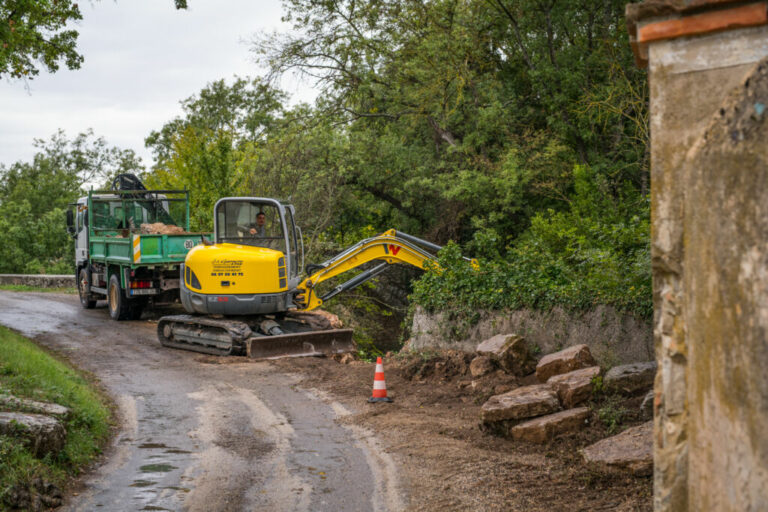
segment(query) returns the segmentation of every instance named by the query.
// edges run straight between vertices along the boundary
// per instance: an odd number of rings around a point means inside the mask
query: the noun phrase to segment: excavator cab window
[[[278,208],[274,204],[251,201],[240,201],[230,200],[219,204],[217,211],[217,238],[221,242],[263,247],[286,252],[283,226]]]

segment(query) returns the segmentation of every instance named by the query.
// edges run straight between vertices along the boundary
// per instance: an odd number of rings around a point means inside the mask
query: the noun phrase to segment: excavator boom
[[[436,257],[414,243],[418,241],[439,250],[440,247],[412,236],[403,234],[391,229],[377,236],[363,240],[323,263],[311,266],[313,272],[297,286],[297,293],[295,300],[299,309],[312,310],[320,306],[327,300],[340,293],[351,289],[380,274],[391,264],[402,263],[425,269],[429,262],[436,264]],[[322,282],[375,260],[382,261],[383,263],[338,286],[321,297],[315,292],[315,287]]]

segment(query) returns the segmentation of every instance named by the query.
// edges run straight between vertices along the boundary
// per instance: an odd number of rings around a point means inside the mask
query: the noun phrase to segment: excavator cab
[[[293,206],[271,198],[234,197],[219,200],[214,207],[214,244],[197,246],[188,253],[182,272],[181,301],[189,312],[205,314],[248,315],[281,313],[293,308],[293,292],[298,284],[303,257],[303,250],[300,231],[295,224]]]

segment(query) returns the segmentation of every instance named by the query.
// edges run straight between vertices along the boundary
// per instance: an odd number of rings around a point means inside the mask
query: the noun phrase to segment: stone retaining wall
[[[444,313],[428,314],[419,307],[414,315],[409,346],[413,351],[428,348],[441,348],[473,351],[480,342],[498,334],[518,334],[524,336],[532,347],[538,347],[543,355],[574,345],[587,344],[599,364],[605,367],[652,360],[654,356],[651,320],[638,318],[630,314],[621,313],[609,306],[599,306],[592,310],[581,312],[569,312],[561,308],[554,308],[546,312],[528,310],[481,312],[481,318],[475,325],[462,327],[459,322],[452,320]],[[455,329],[461,331],[457,339]]]
[[[23,285],[44,288],[53,288],[76,287],[75,278],[73,274],[59,275],[31,274],[33,275],[17,274],[0,274],[0,285]]]

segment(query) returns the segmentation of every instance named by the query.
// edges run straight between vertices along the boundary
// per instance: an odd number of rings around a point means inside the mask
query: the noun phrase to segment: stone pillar
[[[654,464],[654,508],[658,511],[756,511],[768,508],[768,120],[768,2],[745,3],[726,0],[649,0],[627,6],[628,29],[638,65],[648,66],[650,83],[652,260],[654,292],[654,345],[659,368],[655,384]]]

